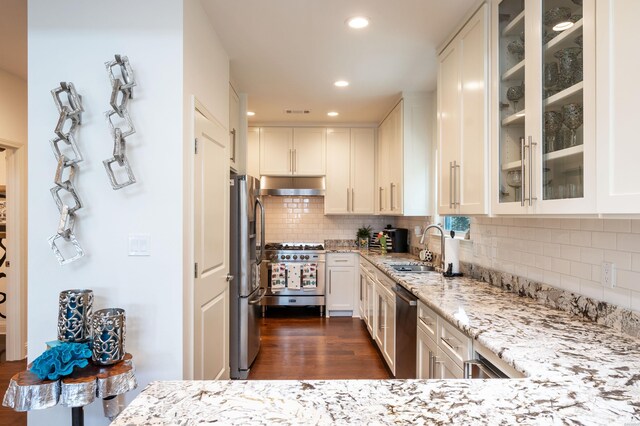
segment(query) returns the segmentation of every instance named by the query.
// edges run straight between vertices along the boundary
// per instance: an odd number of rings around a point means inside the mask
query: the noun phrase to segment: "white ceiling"
[[[455,28],[477,0],[201,0],[231,60],[231,77],[236,89],[249,95],[249,109],[257,112],[250,122],[319,122],[366,123],[379,122],[392,107],[402,91],[434,91],[436,81],[436,49]],[[345,19],[357,15],[368,16],[372,22],[368,28],[357,31],[345,26]],[[288,116],[283,113],[284,108],[311,109],[312,113],[306,116]],[[333,81],[344,78],[352,83],[348,88],[340,89],[333,86]],[[327,111],[337,111],[341,114],[336,118],[326,117]]]
[[[27,0],[0,0],[0,68],[10,73],[18,76],[26,80],[27,78]]]

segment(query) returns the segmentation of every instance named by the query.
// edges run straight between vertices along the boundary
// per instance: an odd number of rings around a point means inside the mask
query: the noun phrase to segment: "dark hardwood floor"
[[[303,380],[326,379],[387,379],[392,378],[381,356],[369,335],[364,322],[356,318],[344,317],[320,318],[318,310],[313,308],[295,309],[269,308],[266,318],[261,319],[261,332],[262,338],[260,352],[250,371],[249,380],[278,380],[282,379]]]
[[[21,361],[7,362],[4,357],[6,348],[4,335],[0,335],[0,400],[3,398],[8,386],[11,377],[18,372],[26,369],[26,360]],[[26,413],[18,413],[9,408],[4,407],[0,405],[0,426],[26,426],[27,422],[27,418]]]

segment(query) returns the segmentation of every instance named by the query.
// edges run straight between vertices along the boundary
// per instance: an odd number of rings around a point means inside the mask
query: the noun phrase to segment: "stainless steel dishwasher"
[[[395,377],[399,379],[412,379],[416,378],[417,324],[417,302],[418,298],[401,286],[397,285],[392,289],[395,293],[396,309],[395,333],[396,339],[396,360]]]

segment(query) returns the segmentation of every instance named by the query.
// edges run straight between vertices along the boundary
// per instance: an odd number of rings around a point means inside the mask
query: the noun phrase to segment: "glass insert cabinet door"
[[[497,77],[497,133],[499,169],[497,173],[498,206],[513,206],[502,212],[527,213],[589,213],[591,208],[595,209],[595,181],[593,175],[595,160],[594,120],[595,110],[595,57],[594,0],[503,0],[494,2],[494,25]],[[589,95],[589,102],[585,105],[585,97]]]

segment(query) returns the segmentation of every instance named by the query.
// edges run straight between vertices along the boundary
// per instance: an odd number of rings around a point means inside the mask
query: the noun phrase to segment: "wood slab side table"
[[[109,366],[97,366],[91,362],[84,368],[75,368],[72,374],[57,380],[42,380],[29,370],[23,371],[14,375],[4,396],[3,405],[18,411],[27,411],[48,408],[59,404],[72,409],[72,426],[84,426],[84,416],[83,407],[91,403],[97,398],[107,402],[103,404],[105,416],[113,419],[119,414],[120,408],[119,404],[108,405],[109,401],[137,387],[137,383],[131,354],[127,353],[123,361]]]

